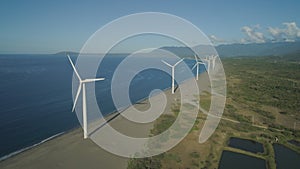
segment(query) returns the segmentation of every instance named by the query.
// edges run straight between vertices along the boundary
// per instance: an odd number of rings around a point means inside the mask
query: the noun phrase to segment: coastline
[[[91,139],[84,140],[82,137],[82,128],[79,127],[56,136],[52,136],[39,144],[26,149],[17,154],[14,154],[10,157],[0,161],[0,168],[4,169],[9,168],[84,168],[83,164],[90,164],[91,167],[99,168],[99,164],[108,168],[126,168],[127,166],[128,158],[117,156],[110,153],[97,146]],[[141,137],[147,137],[153,127],[153,122],[141,125],[131,122],[122,116],[118,116],[119,112],[114,112],[104,117],[106,119],[114,118],[112,121],[108,120],[110,125],[119,131],[130,136]],[[167,96],[168,102],[166,107],[164,113],[171,113],[171,104],[169,100],[177,100],[172,97],[181,93],[177,92],[172,96],[170,88],[167,88],[161,92],[151,96],[151,98],[163,93]],[[143,99],[142,99],[133,105],[126,108],[128,110],[133,107],[140,110],[146,110],[150,107],[149,100],[149,96]],[[185,83],[191,79],[187,79],[181,83]],[[206,75],[206,73],[201,73],[200,76]]]
[[[78,128],[76,126],[76,128],[69,131],[63,132],[61,132],[45,139],[41,141],[40,142],[27,147],[21,149],[8,154],[0,158],[0,162],[5,161],[5,160],[17,155],[31,149],[40,145],[47,142],[60,136],[67,133],[72,131]]]

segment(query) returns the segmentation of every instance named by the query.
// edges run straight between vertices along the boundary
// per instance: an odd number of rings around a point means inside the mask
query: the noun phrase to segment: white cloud
[[[286,22],[288,23],[283,23],[283,24],[285,27],[281,29],[280,28],[276,28],[270,27],[268,28],[268,32],[269,32],[271,36],[273,41],[295,41],[300,39],[300,30],[296,23],[294,22]]]
[[[281,39],[283,35],[283,32],[278,28],[274,28],[270,27],[269,26],[268,31],[274,39]]]
[[[226,41],[222,39],[217,37],[214,35],[210,35],[209,38],[213,44],[216,44],[225,43]]]
[[[244,43],[262,43],[266,42],[266,39],[264,35],[263,34],[263,33],[256,31],[261,27],[258,25],[254,25],[256,26],[248,27],[250,26],[245,26],[241,28],[242,32],[246,35],[246,38],[241,39],[241,42]]]

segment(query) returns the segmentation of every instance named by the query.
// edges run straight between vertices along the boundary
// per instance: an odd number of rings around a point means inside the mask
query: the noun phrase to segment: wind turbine
[[[202,64],[205,66],[206,65],[202,62],[199,62],[196,55],[195,56],[195,60],[196,62],[192,69],[192,71],[195,67],[197,69],[196,72],[196,80],[198,80],[199,70],[199,65]]]
[[[217,56],[218,55],[213,55],[211,56],[210,57],[211,61],[212,59],[212,67],[214,70],[215,66],[215,63]]]
[[[82,109],[83,117],[83,123],[84,139],[88,138],[87,127],[87,113],[86,96],[86,88],[85,84],[90,82],[94,82],[103,80],[106,78],[104,78],[86,79],[82,80],[73,63],[69,55],[67,55],[68,58],[74,71],[76,75],[79,80],[79,85],[76,96],[74,102],[73,109],[72,107],[72,112],[74,112],[75,108],[80,92],[82,91],[82,105],[83,111]]]
[[[206,57],[206,58],[203,59],[203,62],[204,60],[207,64],[207,72],[209,75],[210,71],[210,68],[211,64],[210,66],[211,62],[211,59]]]
[[[174,88],[175,84],[175,77],[174,79],[175,73],[175,68],[179,63],[183,61],[183,59],[180,60],[173,65],[173,66],[165,61],[163,60],[161,60],[163,63],[172,68],[172,94],[176,93],[175,92],[175,86]]]

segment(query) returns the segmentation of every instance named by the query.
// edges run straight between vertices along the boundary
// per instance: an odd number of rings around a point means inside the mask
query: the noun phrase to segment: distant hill
[[[220,57],[225,57],[248,56],[288,56],[295,59],[299,56],[300,52],[300,42],[277,42],[275,43],[267,43],[235,44],[228,44],[220,45],[215,47],[207,45],[201,45],[193,47],[192,51],[189,47],[181,47],[171,46],[161,47],[160,49],[166,50],[172,52],[178,56],[185,57],[194,57],[194,50],[198,52],[200,55],[204,56],[212,53],[216,50]],[[66,51],[71,55],[77,56],[80,53],[74,52],[70,52]],[[62,52],[56,53],[56,55],[64,55],[67,53],[64,51]],[[122,55],[121,53],[115,55]]]
[[[216,50],[213,46],[205,45],[200,45],[192,48],[194,49],[192,50],[191,48],[185,47],[163,47],[159,49],[161,49],[169,51],[177,55],[177,56],[186,57],[193,57],[194,55],[194,50],[198,52],[201,55],[208,55],[216,51]]]
[[[229,44],[216,46],[215,49],[213,47],[206,45],[201,45],[193,47],[194,50],[198,51],[201,55],[205,55],[210,53],[216,49],[220,57],[225,57],[246,56],[280,56],[293,54],[297,53],[298,55],[300,52],[300,42],[278,42],[276,43],[263,43],[257,44],[259,43],[245,44]],[[186,47],[163,47],[159,49],[163,49],[172,52],[177,55],[182,57],[193,56],[193,52],[190,48]]]
[[[62,51],[54,54],[57,55],[67,55],[65,54],[73,55],[77,56],[79,53],[78,52],[66,51]]]
[[[300,63],[300,50],[299,52],[290,54],[283,55],[277,56],[266,56],[263,58],[270,58],[271,60],[282,61],[298,62]]]
[[[296,53],[300,53],[300,42],[279,42],[275,43],[263,43],[259,44],[255,43],[251,44],[236,44],[220,45],[216,47],[216,49],[221,57],[225,57],[244,56],[278,56]]]

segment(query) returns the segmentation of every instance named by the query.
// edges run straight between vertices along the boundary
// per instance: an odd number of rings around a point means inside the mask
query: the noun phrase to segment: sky
[[[300,38],[300,13],[299,11],[300,1],[294,0],[288,0],[284,1],[278,0],[269,1],[253,0],[189,0],[185,1],[173,0],[109,0],[95,1],[89,0],[85,1],[81,0],[28,0],[24,1],[14,0],[2,0],[0,3],[0,53],[55,53],[61,51],[79,51],[91,35],[100,28],[106,24],[120,17],[131,14],[141,12],[160,12],[172,14],[183,18],[189,21],[198,27],[211,39],[214,44],[241,43],[261,43],[283,41],[298,41]]]

